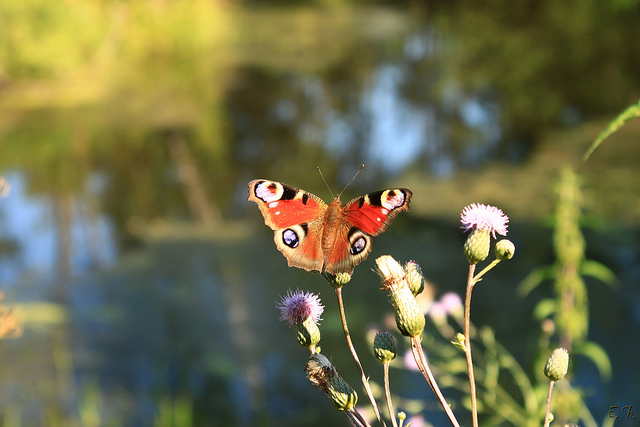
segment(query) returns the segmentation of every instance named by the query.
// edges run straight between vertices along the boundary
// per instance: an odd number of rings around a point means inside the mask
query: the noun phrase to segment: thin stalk
[[[551,421],[550,416],[550,412],[551,398],[554,385],[554,381],[550,381],[549,390],[546,403],[546,407],[545,420],[544,427],[549,427]]]
[[[366,393],[371,403],[379,422],[385,427],[387,427],[383,420],[368,382],[368,380],[351,339],[347,324],[343,301],[342,294],[342,287],[336,287],[335,289],[338,301],[338,305],[341,321],[348,346],[353,358],[355,361],[361,375],[361,379]]]
[[[345,414],[353,426],[357,427],[361,427],[365,425],[361,423],[358,417],[356,417],[355,413],[351,411],[344,411]]]
[[[384,381],[385,395],[389,416],[392,422],[393,427],[397,427],[397,423],[391,395],[390,391],[389,376],[389,362],[385,362],[383,365],[384,375]]]
[[[420,342],[420,337],[411,337],[411,345],[413,356],[420,371],[423,375],[428,384],[438,399],[453,426],[460,427],[456,418],[441,392],[433,375],[429,367]]]
[[[501,260],[499,259],[495,259],[476,276],[473,279],[473,284],[478,283],[476,282],[480,281],[481,277],[498,264]],[[473,266],[475,270],[475,265],[473,265]]]
[[[364,427],[371,427],[370,425],[364,418],[356,409],[357,408],[353,408],[352,411],[355,417],[359,420],[360,424]]]
[[[472,421],[473,427],[478,427],[477,401],[475,381],[471,349],[470,338],[471,333],[470,328],[470,311],[472,291],[475,283],[474,276],[476,264],[470,264],[469,268],[466,293],[465,301],[464,322],[464,331],[465,339],[464,341],[469,380],[472,417]]]

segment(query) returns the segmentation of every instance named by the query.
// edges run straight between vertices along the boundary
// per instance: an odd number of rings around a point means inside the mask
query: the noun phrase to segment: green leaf
[[[609,380],[611,377],[611,373],[612,369],[609,357],[605,350],[599,345],[593,342],[587,341],[575,343],[573,348],[572,353],[576,354],[580,354],[591,360],[596,366],[603,380]]]
[[[627,121],[636,117],[640,117],[640,101],[637,103],[632,105],[625,110],[611,122],[607,128],[601,133],[588,149],[583,158],[586,161],[595,149],[599,146],[602,141],[615,132],[624,125]]]
[[[540,320],[544,319],[548,317],[555,312],[557,308],[557,304],[556,300],[552,299],[544,299],[539,302],[535,307],[533,315],[535,319]]]
[[[548,267],[541,267],[535,269],[521,281],[517,288],[517,292],[520,297],[524,297],[527,295],[541,283],[546,280],[553,278],[554,269],[553,265]]]
[[[580,273],[583,275],[592,277],[597,279],[608,285],[614,285],[616,282],[616,277],[612,270],[597,261],[586,260],[582,262],[580,269]]]

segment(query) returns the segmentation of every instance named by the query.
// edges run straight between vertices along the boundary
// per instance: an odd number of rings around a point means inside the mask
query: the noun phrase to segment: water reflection
[[[640,85],[638,48],[637,8],[620,1],[597,12],[577,2],[563,16],[552,2],[541,2],[533,16],[517,8],[440,6],[427,11],[410,4],[391,9],[369,5],[340,10],[304,8],[209,10],[210,3],[196,1],[183,6],[155,4],[151,15],[139,1],[110,10],[111,32],[92,64],[91,78],[82,101],[65,95],[36,103],[11,79],[0,95],[1,172],[12,185],[12,194],[0,201],[2,228],[1,289],[18,308],[26,327],[23,339],[4,342],[0,353],[6,368],[0,378],[2,415],[34,426],[48,414],[59,422],[94,416],[108,424],[147,425],[173,413],[192,417],[194,425],[318,425],[344,422],[302,377],[303,356],[285,325],[277,324],[277,295],[299,286],[333,297],[319,277],[286,267],[258,213],[246,201],[246,182],[257,177],[276,179],[325,195],[316,167],[320,165],[334,192],[339,191],[363,162],[367,165],[347,194],[368,192],[393,180],[415,191],[412,213],[376,242],[373,256],[391,252],[403,259],[421,257],[435,283],[450,288],[459,250],[458,209],[471,201],[497,202],[513,217],[515,239],[524,245],[521,268],[498,280],[505,290],[534,267],[548,262],[549,247],[538,222],[551,211],[553,177],[561,164],[574,162],[601,123],[589,124],[591,117],[620,111]],[[594,214],[625,225],[622,235],[637,230],[637,146],[634,133],[606,147],[610,154],[581,167],[595,194]],[[384,297],[371,293],[377,278],[364,266],[347,294],[355,332],[383,319],[389,308]],[[516,332],[502,326],[505,336],[524,334],[532,327],[530,312],[496,312],[494,294],[478,306],[489,324],[524,326]],[[610,240],[624,262],[618,268],[629,290],[637,267],[635,242]],[[331,350],[344,348],[340,332],[329,306],[322,345]],[[587,126],[551,140],[540,138],[558,126]],[[613,264],[618,261],[597,236],[594,253]],[[35,77],[17,66],[8,69],[27,87]],[[335,359],[349,377],[350,361],[337,353]],[[140,16],[164,17],[157,22],[137,21]],[[360,348],[369,348],[363,336],[353,336]],[[602,15],[619,24],[603,28]],[[38,78],[58,80],[41,69]],[[600,334],[617,334],[615,324]],[[609,404],[599,395],[595,408]],[[565,19],[579,12],[581,20]],[[131,37],[134,29],[145,36]]]

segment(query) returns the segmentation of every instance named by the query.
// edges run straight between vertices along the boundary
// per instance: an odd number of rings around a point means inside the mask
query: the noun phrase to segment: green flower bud
[[[322,272],[323,277],[330,283],[332,287],[336,288],[340,288],[348,283],[351,279],[351,274],[347,273],[338,273],[337,275],[329,274],[331,273]]]
[[[318,326],[310,316],[309,318],[302,323],[296,324],[296,329],[297,339],[299,344],[306,348],[313,349],[319,343],[321,336]]]
[[[336,369],[324,355],[316,353],[311,355],[307,365],[304,370],[308,379],[328,396],[334,406],[338,409],[344,411],[349,411],[353,409],[357,402],[357,394],[353,388],[347,384],[338,373]]]
[[[484,228],[480,229],[473,229],[469,235],[464,245],[464,252],[470,264],[476,264],[486,259],[489,253],[490,245],[490,233],[488,229]]]
[[[497,259],[502,260],[506,260],[510,259],[514,256],[515,252],[515,245],[511,241],[506,239],[502,239],[496,243],[495,250],[495,255]]]
[[[569,358],[569,354],[567,350],[563,348],[558,348],[553,351],[546,364],[544,369],[544,373],[546,377],[555,382],[564,378],[568,371]]]
[[[425,318],[410,289],[405,276],[405,272],[401,265],[394,259],[390,256],[381,256],[376,261],[378,271],[383,279],[382,284],[382,289],[389,292],[392,304],[394,308],[396,324],[402,334],[409,337],[415,337],[421,334],[425,325]]]
[[[388,363],[392,361],[396,357],[397,353],[397,348],[395,339],[391,333],[387,331],[382,331],[377,333],[375,337],[373,346],[374,352],[376,359],[383,363]]]
[[[406,278],[410,288],[414,296],[420,294],[424,289],[424,278],[420,266],[414,261],[408,261],[405,265]]]

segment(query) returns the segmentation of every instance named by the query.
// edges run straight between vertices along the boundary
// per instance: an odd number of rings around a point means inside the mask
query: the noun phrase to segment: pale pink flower
[[[462,227],[465,232],[474,229],[487,229],[495,239],[497,233],[505,237],[507,233],[507,224],[509,219],[501,209],[493,206],[473,203],[463,209],[461,216]]]
[[[316,324],[321,320],[321,316],[325,308],[321,303],[319,296],[309,292],[304,292],[298,289],[294,292],[290,290],[287,293],[276,306],[281,312],[280,321],[287,320],[290,326],[303,323],[309,318]]]
[[[447,314],[452,316],[457,317],[463,313],[463,304],[461,298],[457,293],[453,292],[448,292],[441,296],[440,302],[444,307]]]

